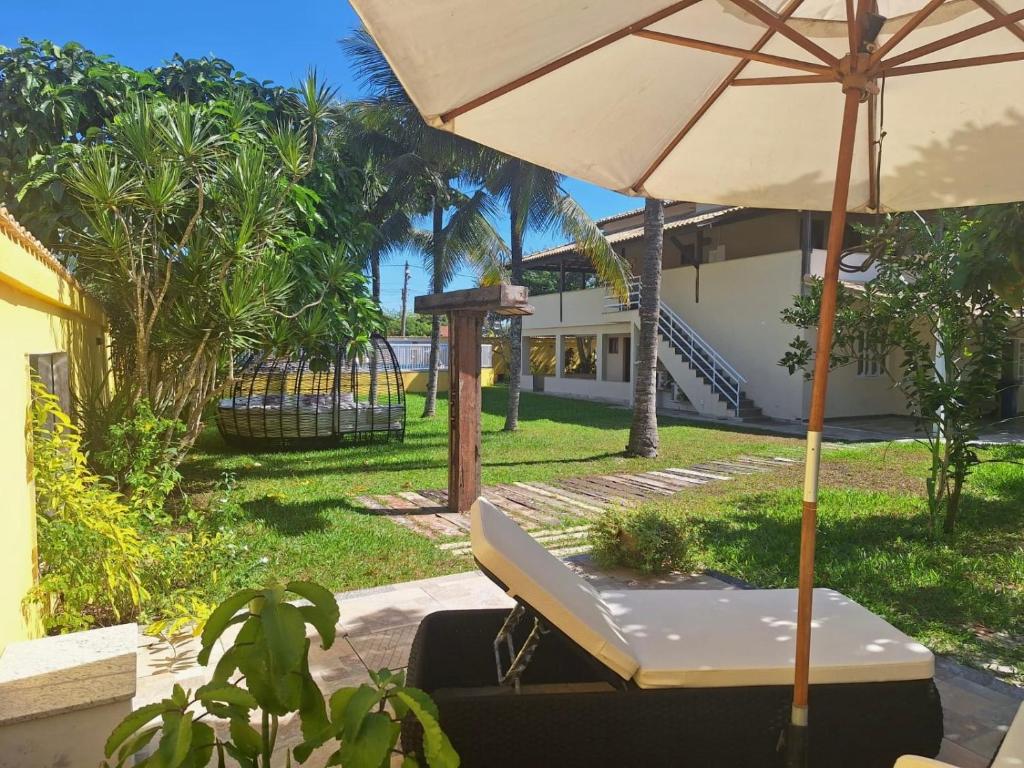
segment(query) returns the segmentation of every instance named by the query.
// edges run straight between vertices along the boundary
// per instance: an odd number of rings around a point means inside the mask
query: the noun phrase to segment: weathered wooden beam
[[[417,314],[447,314],[455,312],[492,312],[503,315],[531,315],[534,309],[527,303],[528,291],[525,286],[505,285],[503,284],[414,297],[414,309]]]
[[[449,368],[449,488],[448,498],[449,510],[454,513],[467,512],[480,494],[481,480],[481,426],[480,351],[483,313],[461,311],[450,313]]]
[[[531,315],[534,309],[527,304],[528,292],[525,286],[498,285],[415,297],[414,310],[422,314],[447,314],[449,321],[449,479],[447,505],[451,513],[466,513],[481,493],[481,435],[480,431],[481,409],[481,337],[484,315],[489,312],[505,315]]]

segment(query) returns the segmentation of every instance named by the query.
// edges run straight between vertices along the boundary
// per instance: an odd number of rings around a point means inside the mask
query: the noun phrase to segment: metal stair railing
[[[658,329],[660,334],[683,360],[691,365],[705,380],[715,394],[722,396],[733,411],[739,415],[742,398],[742,385],[747,381],[720,353],[662,300],[660,304]],[[628,295],[625,301],[613,294],[607,294],[605,304],[606,312],[624,311],[637,309],[639,305],[640,279],[635,277],[628,285]]]

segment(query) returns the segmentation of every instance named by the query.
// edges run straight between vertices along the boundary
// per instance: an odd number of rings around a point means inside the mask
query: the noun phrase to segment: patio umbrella
[[[820,452],[839,268],[847,212],[914,210],[1024,200],[1024,18],[1024,0],[630,0],[350,0],[428,124],[551,168],[627,194],[744,206],[831,211],[821,310],[808,428],[801,541],[794,696],[786,759],[796,765],[805,750],[813,575]]]

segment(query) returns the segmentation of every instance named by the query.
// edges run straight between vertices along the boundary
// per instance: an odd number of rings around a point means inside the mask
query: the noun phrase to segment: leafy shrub
[[[598,517],[593,526],[590,539],[594,557],[601,565],[626,567],[636,569],[647,575],[685,569],[691,565],[688,532],[682,520],[655,507],[635,510],[609,510]]]
[[[132,507],[148,519],[157,522],[166,520],[165,503],[169,495],[179,484],[181,477],[178,466],[182,458],[179,440],[185,428],[181,422],[157,416],[148,401],[142,400],[134,405],[132,412],[111,423],[107,429],[102,449],[96,453],[97,464],[111,476]]]
[[[290,766],[292,756],[302,764],[320,747],[338,745],[326,764],[362,768],[386,768],[392,764],[403,718],[414,717],[423,725],[425,762],[432,768],[457,768],[460,760],[439,725],[437,707],[425,692],[404,686],[404,674],[383,670],[371,675],[372,685],[339,689],[326,700],[309,670],[307,624],[319,633],[325,651],[333,644],[340,613],[334,595],[318,584],[296,581],[262,590],[246,589],[231,596],[213,611],[203,631],[199,662],[207,666],[214,646],[230,626],[241,625],[234,641],[217,662],[210,682],[191,692],[176,684],[170,697],[132,712],[113,731],[105,744],[106,766],[149,765],[171,768],[208,765],[216,752],[218,765],[224,765],[228,756],[241,766],[271,768],[281,717],[296,714],[305,740],[288,753],[282,763]],[[227,720],[230,727],[219,732],[204,721],[210,715]],[[135,758],[155,739],[159,741],[154,755],[138,763]],[[402,768],[419,768],[418,756],[406,755]],[[289,593],[306,601],[299,607],[286,601]]]
[[[232,494],[234,479],[227,475],[217,487],[205,509],[186,502],[183,525],[171,528],[163,508],[167,493],[176,483],[176,470],[165,462],[171,459],[152,436],[170,424],[145,411],[110,427],[112,466],[123,470],[136,492],[128,500],[88,467],[80,430],[60,408],[58,400],[38,382],[33,385],[33,466],[35,479],[40,578],[26,600],[40,611],[47,631],[65,632],[130,620],[150,622],[149,632],[175,636],[188,626],[199,632],[213,607],[205,596],[217,590],[220,571],[231,566],[237,550],[231,525],[238,512]],[[144,455],[136,459],[131,453],[137,449]]]
[[[144,606],[140,619],[147,623],[145,633],[170,639],[187,630],[197,636],[214,606],[207,596],[231,587],[222,582],[223,571],[234,571],[240,549],[234,527],[240,512],[233,493],[236,482],[233,473],[225,473],[202,507],[185,496],[185,519],[190,525],[174,530],[149,527],[145,530],[153,544],[143,566],[143,583],[150,587],[151,597]]]
[[[32,420],[33,450],[32,463],[36,494],[36,512],[40,575],[38,583],[26,598],[41,611],[45,627],[50,631],[72,631],[86,628],[94,623],[109,623],[133,614],[148,594],[141,581],[138,569],[143,550],[134,515],[117,492],[107,486],[87,466],[79,431],[60,407],[58,399],[39,382],[33,382]]]

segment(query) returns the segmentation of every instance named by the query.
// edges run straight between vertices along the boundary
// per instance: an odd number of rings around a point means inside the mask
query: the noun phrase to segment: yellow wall
[[[404,387],[406,392],[425,393],[428,376],[428,371],[403,371],[402,374]],[[482,368],[481,373],[481,386],[492,386],[495,380],[493,368]],[[449,384],[448,370],[440,370],[438,380],[438,392],[447,392]]]
[[[30,399],[28,355],[67,352],[69,357],[71,386],[74,393],[95,392],[105,380],[106,361],[105,322],[100,306],[84,295],[70,276],[4,209],[0,208],[0,391],[0,575],[0,653],[9,642],[35,636],[41,630],[35,617],[25,615],[21,600],[34,582],[36,570],[34,492],[31,479],[29,411]]]

